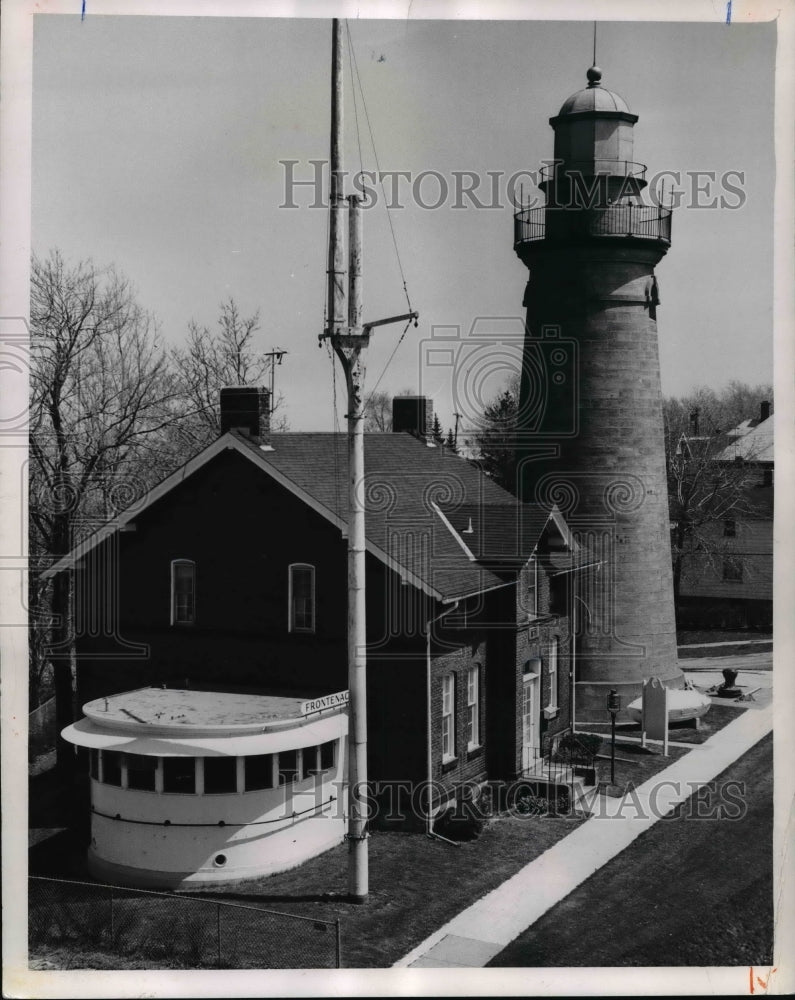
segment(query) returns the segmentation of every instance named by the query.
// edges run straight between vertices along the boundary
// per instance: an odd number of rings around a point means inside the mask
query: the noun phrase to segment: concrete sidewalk
[[[539,918],[677,805],[686,800],[700,785],[709,782],[772,730],[772,707],[757,711],[746,711],[705,742],[622,798],[597,797],[592,805],[593,816],[482,899],[469,906],[396,963],[394,967],[482,967]]]

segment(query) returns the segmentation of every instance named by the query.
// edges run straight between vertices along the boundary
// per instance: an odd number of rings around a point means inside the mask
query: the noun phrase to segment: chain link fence
[[[219,968],[234,969],[340,968],[340,922],[324,920],[240,904],[97,884],[33,876],[29,877],[29,946],[31,954],[42,954],[48,945],[119,956],[119,968],[124,968],[124,956],[145,957],[183,969]]]

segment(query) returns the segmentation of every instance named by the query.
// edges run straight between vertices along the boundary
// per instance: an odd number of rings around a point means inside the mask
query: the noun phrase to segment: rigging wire
[[[409,319],[406,324],[393,350],[373,388],[368,394],[367,398],[364,404],[365,409],[371,400],[391,363],[411,324],[411,319]]]
[[[372,128],[359,72],[354,48],[352,42],[348,21],[346,19],[346,28],[348,36],[351,64],[356,76],[362,101],[363,109],[367,125],[378,175],[388,219],[393,244],[404,291],[409,310],[412,311],[410,299],[407,288],[404,270],[402,264],[391,214],[385,191],[382,173],[376,147]]]
[[[359,157],[359,176],[362,177],[363,173],[363,157],[362,153],[360,129],[358,115],[358,108],[354,78],[353,58],[349,58],[349,68],[351,83],[351,90],[353,98],[354,114],[356,134]],[[345,21],[349,51],[352,57],[353,49],[352,40],[348,20]],[[363,91],[362,93],[362,99],[364,102]]]
[[[389,204],[386,195],[381,168],[357,62],[348,20],[345,21],[350,58],[349,64],[354,104],[354,112],[360,168],[360,177],[363,173],[363,160],[354,75],[355,73],[374,158],[387,216],[392,241],[409,312],[413,312]],[[374,386],[367,395],[364,404],[365,410],[380,385],[406,334],[411,323],[409,319]]]

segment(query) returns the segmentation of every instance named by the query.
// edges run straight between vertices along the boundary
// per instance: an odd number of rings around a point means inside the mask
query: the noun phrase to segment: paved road
[[[681,669],[685,671],[715,670],[719,672],[726,667],[739,670],[772,671],[773,661],[773,655],[771,651],[764,652],[748,653],[729,657],[709,656],[680,659],[679,664]]]

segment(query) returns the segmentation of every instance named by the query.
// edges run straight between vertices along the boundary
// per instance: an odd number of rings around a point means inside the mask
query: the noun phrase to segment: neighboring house
[[[48,572],[75,570],[78,703],[149,685],[310,698],[347,689],[347,436],[330,433],[269,433],[267,395],[263,389],[222,391],[222,436],[121,515],[88,537]],[[440,782],[446,790],[461,782],[515,777],[531,769],[545,738],[570,727],[572,652],[569,616],[575,572],[588,562],[557,510],[519,503],[466,460],[427,442],[427,407],[406,396],[395,400],[395,433],[366,435],[368,732],[369,777],[373,781]]]
[[[773,595],[774,419],[768,403],[762,403],[759,419],[746,420],[725,434],[728,442],[710,459],[717,464],[735,467],[740,464],[747,478],[738,494],[737,517],[729,516],[709,526],[709,552],[693,552],[684,563],[677,612],[679,627],[771,628]]]

